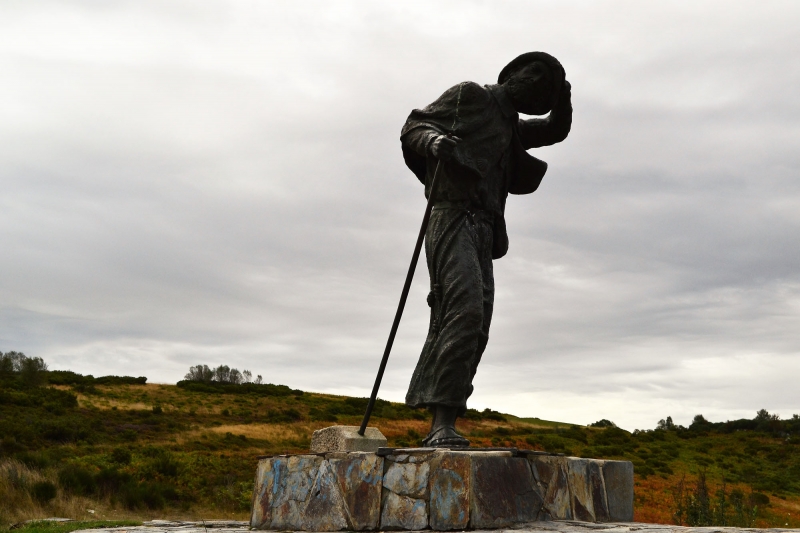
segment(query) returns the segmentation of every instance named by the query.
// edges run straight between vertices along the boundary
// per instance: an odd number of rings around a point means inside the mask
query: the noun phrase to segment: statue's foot
[[[428,434],[422,442],[424,447],[442,448],[455,447],[468,447],[470,443],[469,440],[458,434],[455,430],[454,426],[443,426]]]

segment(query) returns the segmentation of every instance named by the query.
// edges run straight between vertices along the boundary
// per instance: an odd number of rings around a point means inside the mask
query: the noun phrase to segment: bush
[[[119,471],[114,468],[109,468],[100,471],[95,477],[95,482],[99,491],[103,494],[112,496],[121,490],[123,487],[131,482],[131,477],[129,474]]]
[[[611,427],[608,427],[594,437],[594,444],[605,445],[623,445],[628,443],[631,439],[630,434],[627,432],[615,426]]]
[[[491,409],[487,408],[482,411],[482,412],[475,409],[467,409],[464,415],[464,418],[472,420],[481,420],[485,419],[498,421],[505,422],[506,420],[504,416],[500,413]]]
[[[124,448],[115,448],[111,454],[111,460],[116,463],[125,465],[130,464],[132,458],[132,454],[128,449]]]
[[[312,421],[325,421],[336,422],[338,417],[334,414],[326,410],[321,410],[315,407],[314,407],[309,410],[309,416]]]
[[[174,477],[178,475],[179,463],[174,460],[168,453],[166,453],[156,458],[153,462],[153,466],[156,472],[166,477]]]
[[[187,390],[204,393],[217,394],[252,394],[258,396],[272,396],[277,397],[294,395],[295,396],[301,396],[305,393],[302,390],[292,389],[284,385],[249,383],[236,384],[213,381],[208,383],[188,380],[181,380],[176,385],[180,388]]]
[[[15,456],[16,459],[30,468],[41,470],[47,468],[50,464],[50,462],[46,456],[40,452],[39,453],[23,452]]]
[[[572,425],[572,426],[561,434],[563,437],[575,440],[584,444],[588,444],[588,440],[586,432],[576,425]]]
[[[289,423],[302,420],[303,418],[301,413],[297,410],[293,408],[290,408],[282,411],[268,410],[266,420],[270,423]]]
[[[693,488],[687,485],[685,477],[680,480],[673,490],[673,517],[678,525],[701,526],[734,526],[744,528],[753,527],[760,506],[768,505],[769,498],[762,494],[752,493],[749,498],[745,498],[744,494],[739,488],[727,493],[725,479],[720,488],[713,493],[707,484],[705,471],[701,471]],[[767,503],[759,504],[756,500]]]
[[[125,507],[131,510],[136,510],[144,508],[155,510],[162,509],[166,504],[167,496],[172,496],[168,499],[176,499],[176,494],[174,489],[159,484],[149,483],[138,484],[136,483],[127,483],[120,488],[117,497]]]
[[[137,440],[139,436],[137,432],[131,429],[125,429],[118,434],[122,440],[129,442],[133,442]]]
[[[92,472],[78,465],[66,465],[58,474],[58,482],[62,489],[73,494],[84,496],[90,496],[98,489]]]
[[[90,375],[84,375],[70,371],[48,371],[46,374],[48,383],[55,385],[72,385],[79,389],[94,391],[94,385],[143,385],[147,383],[147,378],[143,376],[138,377],[126,376],[117,376],[113,375],[97,377]]]
[[[56,487],[51,481],[38,481],[32,485],[30,492],[32,497],[39,503],[45,504],[53,500],[56,496]]]

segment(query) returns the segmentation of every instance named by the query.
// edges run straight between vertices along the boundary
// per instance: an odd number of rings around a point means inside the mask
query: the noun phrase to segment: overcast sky
[[[550,166],[537,193],[508,199],[509,254],[495,263],[497,292],[490,340],[469,406],[583,424],[607,417],[626,429],[649,428],[668,415],[686,426],[698,412],[715,421],[752,416],[762,407],[788,418],[800,410],[800,2],[468,2],[58,1],[6,0],[0,6],[0,347],[42,357],[54,369],[147,376],[151,382],[177,382],[193,364],[227,364],[300,389],[367,396],[372,386],[425,206],[422,186],[402,162],[398,132],[412,108],[423,107],[459,81],[494,83],[501,68],[520,53],[543,49],[561,59],[573,88],[574,128],[565,143],[531,152]],[[380,396],[401,402],[429,325],[425,261],[419,267]]]

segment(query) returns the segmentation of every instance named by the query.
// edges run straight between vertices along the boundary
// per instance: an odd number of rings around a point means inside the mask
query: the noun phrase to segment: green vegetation
[[[136,526],[141,525],[141,521],[129,520],[105,520],[101,521],[77,521],[65,522],[39,521],[29,522],[15,528],[15,531],[19,533],[68,533],[79,530],[105,528],[132,526]]]
[[[725,481],[713,494],[707,485],[705,472],[701,472],[698,476],[694,487],[688,487],[683,477],[675,488],[674,496],[675,508],[673,515],[676,523],[702,527],[715,525],[717,526],[754,527],[760,511],[769,505],[769,498],[762,493],[752,492],[747,496],[739,487],[728,492]]]
[[[43,361],[13,352],[0,355],[0,527],[31,518],[58,516],[87,519],[87,509],[96,510],[95,518],[175,516],[246,519],[249,510],[253,474],[259,455],[306,452],[313,430],[336,423],[358,425],[368,399],[305,392],[283,385],[265,384],[235,369],[199,365],[178,385],[148,385],[145,378],[109,376],[97,377],[48,370]],[[627,432],[606,419],[584,426],[507,415],[488,409],[470,410],[459,426],[476,446],[521,447],[585,457],[631,460],[636,468],[636,520],[695,525],[749,524],[799,527],[800,492],[800,416],[784,420],[761,409],[753,419],[714,423],[698,415],[688,428],[676,425],[668,416],[652,430]],[[372,421],[395,447],[418,445],[430,426],[429,412],[378,399]]]

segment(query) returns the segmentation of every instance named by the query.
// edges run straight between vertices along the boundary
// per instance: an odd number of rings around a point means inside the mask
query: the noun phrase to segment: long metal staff
[[[425,212],[418,237],[394,320],[381,362],[369,402],[360,427],[358,434],[364,436],[377,396],[378,392],[393,343],[403,312],[426,232],[432,210],[435,187],[442,165],[439,159],[431,184],[430,191]]]

